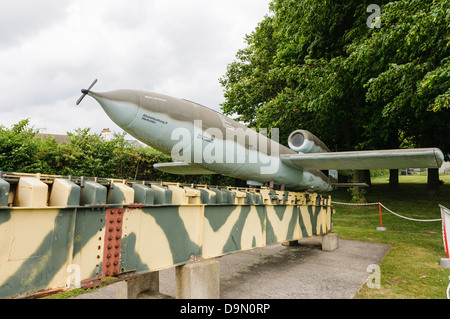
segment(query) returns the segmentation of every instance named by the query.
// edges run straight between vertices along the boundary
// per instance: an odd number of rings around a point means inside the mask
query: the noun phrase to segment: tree
[[[91,176],[106,176],[115,177],[114,172],[114,144],[115,143],[103,140],[100,134],[92,134],[89,128],[82,129],[77,129],[74,133],[70,132],[68,134],[68,140],[59,147],[61,155],[60,167],[56,167],[62,175]]]
[[[36,155],[39,161],[39,172],[44,172],[47,174],[52,174],[61,175],[64,165],[63,161],[63,157],[61,153],[61,149],[56,139],[50,135],[48,136],[38,138],[34,137],[38,145],[38,151]]]
[[[78,129],[68,133],[68,140],[60,145],[53,136],[41,137],[36,135],[37,131],[29,126],[29,120],[23,120],[9,128],[0,126],[0,171],[31,173],[40,173],[54,175],[66,175],[153,181],[176,182],[192,184],[204,184],[238,186],[239,182],[232,178],[220,175],[198,175],[186,176],[169,174],[157,170],[152,166],[156,163],[171,162],[171,157],[149,147],[125,140],[125,134],[114,134],[110,141],[104,140],[100,134],[93,133],[90,128]]]
[[[34,130],[28,127],[29,121],[30,120],[26,119],[15,124],[9,129],[3,126],[0,126],[0,170],[13,172],[15,171],[38,172],[40,168],[40,163],[37,157],[39,147],[37,142],[33,138],[36,133]]]
[[[448,38],[450,21],[447,1],[403,0],[394,2],[378,1],[382,9],[381,28],[368,29],[366,22],[368,15],[366,10],[371,1],[287,1],[275,0],[270,4],[271,14],[264,19],[252,34],[246,37],[247,47],[237,53],[236,60],[230,64],[225,75],[220,80],[225,89],[225,101],[222,106],[224,112],[228,114],[238,113],[238,119],[260,128],[280,128],[282,142],[286,143],[287,136],[293,129],[304,128],[316,133],[333,151],[391,148],[410,146],[425,147],[440,147],[446,155],[450,153],[448,109],[449,84],[448,79]]]
[[[384,119],[397,122],[397,126],[402,137],[417,147],[439,147],[446,155],[447,160],[450,153],[450,141],[447,136],[450,131],[450,101],[450,58],[449,54],[450,38],[450,5],[446,0],[437,1],[413,0],[392,2],[384,7],[382,20],[383,30],[376,31],[360,45],[354,48],[352,54],[364,59],[370,54],[380,59],[380,71],[377,76],[369,80],[366,85],[368,89],[366,97],[370,105],[379,105]],[[428,174],[428,190],[433,194],[439,194],[439,178],[437,169],[429,169]]]
[[[286,143],[287,136],[295,129],[304,128],[316,134],[333,150],[352,150],[363,140],[359,137],[363,134],[362,124],[367,120],[363,114],[365,98],[360,75],[361,69],[345,63],[348,55],[346,48],[353,41],[367,34],[366,17],[366,9],[369,2],[361,1],[315,1],[309,0],[297,1],[291,0],[287,1],[275,0],[270,4],[271,14],[264,19],[252,34],[246,37],[247,47],[236,54],[237,60],[230,64],[226,74],[220,80],[225,89],[225,101],[221,107],[226,114],[238,113],[238,119],[258,128],[279,127],[282,142]]]

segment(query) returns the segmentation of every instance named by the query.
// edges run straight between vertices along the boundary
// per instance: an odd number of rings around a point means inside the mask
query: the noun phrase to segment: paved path
[[[314,237],[301,240],[300,245],[289,247],[278,245],[273,245],[263,248],[229,255],[218,258],[220,270],[220,290],[222,299],[352,299],[365,283],[370,275],[366,268],[372,264],[379,264],[389,249],[389,245],[343,240],[339,239],[339,248],[332,252],[321,251],[321,237]],[[175,268],[160,271],[160,292],[170,296],[175,296]],[[75,299],[116,299],[116,288],[114,284],[91,293],[80,295]]]

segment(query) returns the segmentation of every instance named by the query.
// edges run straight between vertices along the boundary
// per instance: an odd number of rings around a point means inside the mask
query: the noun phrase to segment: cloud
[[[0,14],[0,49],[12,45],[16,44],[35,34],[44,27],[60,22],[64,18],[63,14],[67,5],[63,1],[49,0],[43,0],[32,2],[28,0],[15,0],[14,2],[2,0],[0,2],[1,7]]]
[[[268,0],[192,0],[188,1],[178,0],[114,0],[30,1],[18,0],[4,5],[0,14],[0,125],[9,126],[25,118],[30,118],[31,123],[38,128],[47,128],[46,133],[65,133],[80,127],[91,127],[96,132],[106,127],[122,132],[106,115],[95,101],[87,97],[79,107],[75,107],[75,102],[81,94],[80,89],[88,86],[96,78],[100,79],[94,89],[101,91],[123,88],[145,89],[192,100],[216,109],[223,99],[223,93],[218,80],[226,71],[227,64],[233,62],[236,51],[244,46],[243,37],[252,31],[268,12]]]

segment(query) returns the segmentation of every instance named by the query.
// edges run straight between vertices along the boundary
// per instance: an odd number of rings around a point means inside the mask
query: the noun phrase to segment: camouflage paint
[[[272,190],[265,188],[244,189],[240,188],[198,186],[173,183],[149,184],[128,181],[118,184],[112,182],[100,184],[93,181],[62,183],[57,176],[46,180],[50,196],[63,196],[50,201],[74,204],[74,196],[78,196],[78,205],[35,207],[19,207],[13,205],[20,196],[33,196],[33,187],[28,193],[12,192],[9,197],[9,206],[0,208],[0,298],[24,297],[48,290],[67,289],[68,266],[74,264],[79,266],[82,282],[106,277],[104,263],[110,261],[107,248],[111,225],[109,220],[112,209],[123,208],[120,232],[120,244],[118,257],[120,274],[133,273],[137,274],[169,268],[200,258],[206,259],[310,236],[323,235],[330,231],[332,209],[330,205],[330,197],[313,194]],[[19,173],[9,174],[7,180],[16,185],[21,177]],[[154,202],[149,204],[135,203],[136,199]],[[31,184],[38,188],[42,186],[37,179]]]

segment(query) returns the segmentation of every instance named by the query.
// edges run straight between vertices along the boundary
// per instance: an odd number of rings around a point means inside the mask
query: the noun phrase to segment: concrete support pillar
[[[116,295],[117,299],[168,299],[172,297],[164,295],[159,292],[159,272],[155,271],[126,280],[120,282],[116,284]]]
[[[322,236],[322,250],[324,251],[328,251],[330,252],[335,250],[339,247],[339,243],[338,234],[336,233],[328,233]]]
[[[450,259],[448,258],[442,258],[441,257],[440,262],[441,267],[448,268],[450,268]]]
[[[176,268],[176,299],[220,299],[219,262],[213,259],[208,259],[196,262],[191,262]]]

